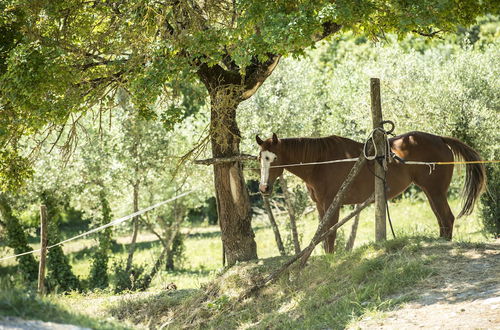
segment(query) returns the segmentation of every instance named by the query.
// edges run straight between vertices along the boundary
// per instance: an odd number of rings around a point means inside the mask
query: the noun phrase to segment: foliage
[[[109,255],[111,251],[111,246],[112,228],[109,227],[97,233],[99,245],[94,253],[88,282],[90,288],[99,288],[103,289],[108,287],[109,283],[108,272],[108,267]],[[100,221],[95,221],[95,225],[103,225],[108,224],[111,220],[111,211],[109,203],[106,198],[106,194],[103,189],[100,194],[102,216],[101,214]]]
[[[4,194],[0,193],[0,214],[2,221],[1,223],[5,230],[7,245],[13,249],[15,254],[19,254],[33,250],[28,244],[27,236],[23,228],[18,219],[12,214],[12,210],[8,200]],[[19,264],[19,270],[22,275],[23,280],[29,285],[35,282],[38,277],[38,264],[31,253],[23,256],[17,257]]]
[[[146,277],[145,271],[144,267],[133,264],[128,272],[126,268],[126,264],[124,260],[115,260],[112,267],[112,271],[114,274],[114,280],[113,287],[115,293],[119,293],[128,290],[142,290],[144,287],[143,283]]]
[[[447,136],[455,136],[466,141],[479,151],[484,159],[494,159],[494,151],[498,148],[499,112],[500,102],[497,77],[500,73],[499,50],[498,38],[488,37],[478,40],[474,46],[451,42],[447,40],[435,41],[432,46],[420,47],[420,51],[416,51],[407,45],[422,42],[422,38],[408,38],[398,44],[391,35],[387,35],[388,44],[373,44],[355,36],[346,35],[309,53],[304,60],[285,59],[255,96],[241,105],[238,120],[253,128],[244,133],[243,152],[255,151],[254,135],[258,133],[269,138],[272,131],[283,137],[340,135],[361,141],[367,136],[371,125],[369,91],[369,77],[380,77],[382,84],[382,105],[384,118],[396,122],[396,134],[419,130]],[[457,192],[463,181],[459,179],[453,185],[453,192]],[[497,30],[500,25],[497,20]]]
[[[61,246],[59,245],[48,250],[47,257],[47,286],[49,290],[65,292],[80,289],[80,284],[79,279],[75,276],[73,272],[67,256],[64,253]],[[44,191],[41,195],[41,200],[47,208],[48,233],[47,238],[47,244],[50,246],[60,242],[60,235],[58,213],[58,202],[54,197],[52,191]]]
[[[29,161],[20,155],[18,150],[8,147],[0,150],[0,190],[4,191],[15,190],[34,174]]]
[[[481,197],[481,201],[482,205],[481,210],[481,216],[485,230],[496,238],[500,237],[500,169],[497,164],[486,165],[486,170],[488,181],[487,186],[487,190]]]
[[[202,66],[227,68],[228,72],[240,73],[243,77],[252,65],[268,61],[271,55],[302,54],[306,48],[333,31],[335,26],[376,37],[393,31],[401,36],[413,31],[431,34],[437,30],[452,31],[456,25],[469,25],[479,14],[499,12],[498,4],[473,0],[457,3],[452,1],[407,3],[394,0],[376,3],[367,0],[355,1],[338,1],[333,4],[329,1],[211,1],[204,3],[181,1],[167,4],[155,1],[101,2],[79,2],[75,0],[61,2],[39,1],[35,5],[17,0],[10,0],[1,5],[0,28],[6,32],[6,48],[1,52],[0,95],[2,107],[9,107],[6,118],[2,120],[2,136],[0,145],[37,132],[50,124],[52,128],[64,125],[74,114],[87,111],[96,105],[105,110],[116,104],[115,93],[119,86],[125,86],[130,92],[138,112],[147,119],[155,116],[152,106],[164,103],[160,116],[170,128],[189,114],[197,111],[203,102],[203,93],[194,78],[197,70]]]

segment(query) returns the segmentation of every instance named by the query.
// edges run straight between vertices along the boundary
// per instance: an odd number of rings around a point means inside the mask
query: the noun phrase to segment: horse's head
[[[283,172],[283,167],[274,167],[282,164],[281,153],[280,154],[281,146],[281,141],[274,132],[272,137],[264,141],[257,134],[256,139],[257,144],[260,146],[259,158],[261,169],[261,175],[259,189],[261,193],[267,195],[271,194],[273,185],[275,181]]]

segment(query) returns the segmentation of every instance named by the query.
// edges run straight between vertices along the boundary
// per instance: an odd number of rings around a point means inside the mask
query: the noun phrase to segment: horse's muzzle
[[[270,195],[271,190],[272,186],[272,185],[263,184],[259,184],[259,190],[261,194],[266,195]]]

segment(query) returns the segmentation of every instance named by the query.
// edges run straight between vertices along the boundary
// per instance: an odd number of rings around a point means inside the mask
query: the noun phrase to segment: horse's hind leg
[[[334,232],[328,235],[324,241],[323,244],[324,249],[326,253],[333,253],[334,251],[335,242],[336,238],[336,231],[334,231]],[[338,222],[339,215],[339,211],[337,211],[331,218],[327,219],[327,222],[325,223],[324,232],[328,230]],[[320,222],[323,217],[324,213],[325,212],[320,212]]]
[[[453,227],[455,218],[449,206],[446,196],[446,192],[440,191],[430,190],[423,188],[424,191],[429,200],[432,209],[438,221],[440,228],[440,237],[450,240],[452,239]]]
[[[432,209],[438,221],[440,229],[440,237],[450,240],[452,239],[453,226],[455,218],[449,206],[447,199],[447,193],[453,173],[453,167],[443,166],[442,167],[438,167],[430,173],[428,172],[426,168],[420,167],[418,168],[418,172],[414,173],[414,178],[413,182],[420,186],[425,193],[428,199]]]

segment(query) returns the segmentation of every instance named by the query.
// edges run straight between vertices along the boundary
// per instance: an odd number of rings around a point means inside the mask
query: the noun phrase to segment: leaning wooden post
[[[262,195],[265,209],[270,221],[274,234],[277,246],[280,253],[280,255],[285,256],[286,254],[279,230],[279,228],[274,217],[268,196],[266,196]]]
[[[384,165],[377,161],[374,162],[375,184],[375,241],[381,241],[386,239],[386,213],[385,176],[385,170]],[[374,143],[376,147],[376,157],[385,155],[386,144],[385,139],[385,134],[375,129],[379,128],[383,128],[382,123],[381,94],[380,96],[380,80],[377,78],[370,78],[371,104],[371,108],[373,127],[375,131],[373,133]]]
[[[41,225],[40,223],[41,229],[40,234],[41,246],[39,267],[38,280],[38,292],[41,296],[45,294],[45,269],[47,249],[47,209],[45,205],[40,205],[40,217]]]

